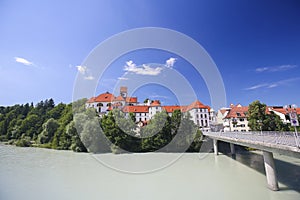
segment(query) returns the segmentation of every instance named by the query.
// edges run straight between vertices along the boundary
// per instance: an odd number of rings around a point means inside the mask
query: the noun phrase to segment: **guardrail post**
[[[218,145],[217,144],[218,140],[217,139],[213,139],[213,143],[214,151],[215,155],[218,155]]]
[[[275,168],[274,158],[273,157],[273,153],[265,151],[263,151],[264,164],[266,173],[268,187],[272,190],[274,191],[278,191],[279,190],[277,176]]]

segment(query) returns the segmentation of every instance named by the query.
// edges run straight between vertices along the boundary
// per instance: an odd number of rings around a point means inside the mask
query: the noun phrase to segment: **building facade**
[[[95,108],[100,117],[107,114],[111,110],[115,108],[121,109],[127,118],[131,112],[135,117],[137,123],[141,122],[145,124],[150,120],[158,113],[164,111],[170,116],[172,116],[172,114],[175,110],[179,110],[183,113],[189,113],[193,122],[203,131],[210,131],[210,123],[212,120],[216,121],[215,115],[211,111],[210,107],[201,103],[198,99],[189,105],[185,106],[177,106],[179,105],[171,106],[162,106],[159,100],[149,101],[143,104],[139,104],[136,97],[127,97],[127,87],[120,87],[120,96],[115,96],[108,92],[101,94],[96,97],[90,98],[86,103],[86,108]]]

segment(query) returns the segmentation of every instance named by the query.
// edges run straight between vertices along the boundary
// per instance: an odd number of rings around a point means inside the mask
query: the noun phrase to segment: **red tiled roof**
[[[199,108],[204,109],[202,108],[206,109],[205,108],[209,110],[207,111],[210,111],[210,107],[205,105],[198,100],[195,101],[188,106],[187,105],[187,110],[185,111],[188,111],[192,109],[197,109]]]
[[[182,108],[181,106],[164,106],[162,107],[167,113],[171,113],[176,110],[180,110],[181,112]]]
[[[149,109],[149,106],[126,106],[123,108],[123,112],[127,112],[138,113],[148,113]]]
[[[288,112],[285,108],[281,107],[270,107],[272,112],[272,110],[273,110],[281,113],[286,115],[289,114],[290,111],[295,111],[292,109],[288,109]],[[299,116],[300,114],[300,108],[296,108],[296,111]]]
[[[137,103],[137,97],[126,97],[125,101],[128,103]]]
[[[95,102],[96,97],[91,97],[87,102],[87,103],[91,103]]]
[[[155,100],[149,105],[152,106],[160,106],[161,105],[159,100]]]
[[[126,97],[126,99],[123,99],[125,98],[121,96],[115,97],[114,95],[107,92],[108,93],[105,93],[101,94],[96,97],[93,97],[88,100],[87,103],[101,102],[105,102],[120,101],[126,101],[128,103],[137,103],[137,97]]]
[[[243,118],[247,117],[246,115],[248,111],[248,106],[242,106],[239,104],[235,106],[231,106],[231,108],[228,113],[226,117],[224,118]]]
[[[110,102],[115,98],[113,94],[107,92],[107,93],[100,94],[100,95],[94,98],[94,102]]]
[[[124,101],[124,97],[120,96],[116,97],[115,98],[113,101]]]

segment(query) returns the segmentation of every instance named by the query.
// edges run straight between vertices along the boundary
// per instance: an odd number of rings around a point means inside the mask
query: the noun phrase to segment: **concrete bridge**
[[[204,135],[213,139],[214,149],[215,154],[218,155],[218,146],[217,144],[218,140],[230,143],[231,154],[235,154],[234,144],[254,148],[263,151],[263,155],[268,187],[275,191],[279,190],[277,176],[274,162],[273,153],[277,153],[289,156],[300,158],[300,137],[296,133],[290,132],[203,132]]]

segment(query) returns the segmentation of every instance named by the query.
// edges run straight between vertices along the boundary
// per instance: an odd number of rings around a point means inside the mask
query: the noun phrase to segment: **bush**
[[[19,140],[16,142],[16,146],[23,147],[30,147],[31,145],[30,138],[26,137],[24,138],[23,138]]]

